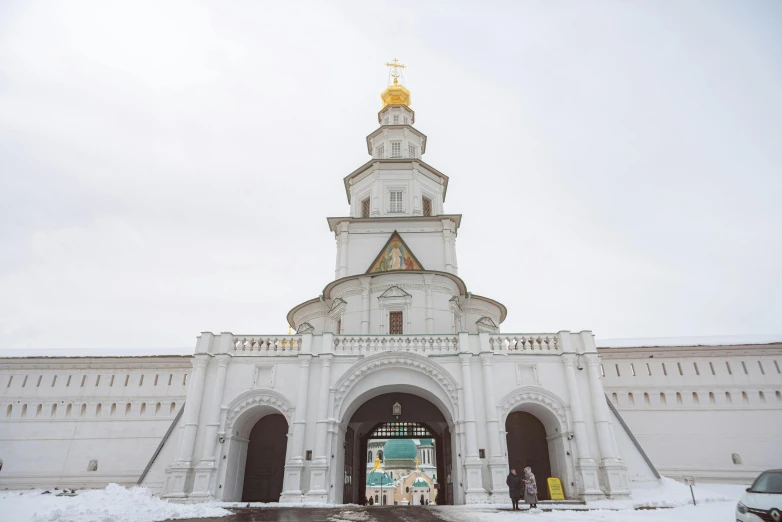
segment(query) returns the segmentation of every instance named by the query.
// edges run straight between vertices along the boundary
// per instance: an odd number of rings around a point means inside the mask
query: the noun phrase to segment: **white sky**
[[[505,333],[592,329],[600,338],[780,333],[782,323],[782,1],[692,1],[684,2],[355,2],[338,4],[279,2],[3,2],[0,6],[0,348],[192,347],[199,332],[286,333],[285,313],[300,302],[317,296],[334,275],[335,243],[324,218],[349,213],[341,178],[368,160],[364,137],[374,129],[387,74],[382,64],[396,56],[404,63],[419,129],[429,137],[426,161],[451,177],[445,212],[464,214],[457,242],[460,274],[472,292],[496,299],[508,306]]]

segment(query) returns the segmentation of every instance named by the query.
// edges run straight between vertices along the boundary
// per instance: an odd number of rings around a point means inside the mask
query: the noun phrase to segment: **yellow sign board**
[[[549,477],[547,480],[547,484],[550,497],[551,500],[565,500],[564,494],[561,483],[560,479],[553,477]]]

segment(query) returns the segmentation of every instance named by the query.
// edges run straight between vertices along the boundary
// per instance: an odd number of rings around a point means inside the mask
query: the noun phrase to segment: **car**
[[[742,496],[736,508],[736,522],[782,522],[782,469],[765,471],[759,475],[752,485]]]

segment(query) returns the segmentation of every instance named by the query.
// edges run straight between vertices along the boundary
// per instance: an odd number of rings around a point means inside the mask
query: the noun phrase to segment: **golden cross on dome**
[[[397,58],[394,58],[392,63],[388,63],[384,64],[392,69],[390,73],[394,80],[394,85],[398,84],[398,79],[401,74],[401,69],[403,69],[407,66],[400,64]]]

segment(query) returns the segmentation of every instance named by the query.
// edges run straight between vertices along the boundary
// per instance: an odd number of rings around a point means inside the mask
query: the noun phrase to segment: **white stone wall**
[[[752,346],[625,348],[601,349],[604,386],[610,398],[661,473],[668,476],[694,475],[700,479],[739,482],[749,482],[765,469],[782,467],[782,370],[782,344]],[[734,464],[734,453],[740,459]]]
[[[590,332],[519,336],[459,333],[449,344],[421,342],[411,336],[397,344],[384,344],[365,338],[360,342],[331,334],[282,337],[270,342],[271,337],[202,334],[195,352],[193,379],[187,401],[199,407],[186,410],[182,424],[181,449],[167,471],[165,496],[195,500],[213,497],[234,501],[240,498],[248,433],[257,420],[270,413],[283,413],[290,422],[284,500],[341,502],[343,442],[346,423],[363,403],[380,393],[412,393],[428,400],[441,411],[453,434],[455,496],[457,502],[506,502],[507,447],[504,438],[506,416],[513,411],[525,410],[537,416],[547,429],[553,472],[562,479],[569,498],[627,496],[626,469],[613,436],[614,427],[601,387],[597,355]],[[575,369],[577,353],[589,361],[589,371],[580,372]],[[633,470],[634,476],[650,478],[651,471]],[[303,458],[309,450],[314,457],[309,462]]]
[[[277,345],[230,334],[201,336],[196,357],[82,358],[20,358],[0,360],[0,487],[91,487],[113,482],[135,484],[191,388],[184,383],[203,360],[200,403],[175,429],[144,484],[161,492],[182,458],[186,431],[193,432],[192,451],[182,481],[185,498],[240,498],[246,437],[255,422],[265,414],[282,413],[289,419],[288,471],[286,477],[287,498],[304,499],[315,489],[325,501],[339,502],[342,452],[340,425],[377,390],[418,394],[437,405],[452,426],[454,453],[463,455],[454,470],[457,502],[503,500],[507,450],[503,422],[510,411],[526,410],[542,420],[549,438],[552,473],[561,478],[568,497],[584,497],[590,477],[597,478],[600,493],[606,491],[611,467],[623,470],[628,481],[649,480],[652,474],[615,417],[596,414],[595,407],[606,400],[595,392],[591,370],[662,474],[677,476],[686,474],[709,480],[749,481],[762,469],[782,466],[779,444],[782,380],[777,369],[782,362],[782,346],[604,349],[599,363],[589,334],[558,333],[556,345],[536,341],[544,335],[458,334],[458,344],[444,351],[425,343],[386,347],[397,351],[373,353],[371,345],[346,347],[336,335],[279,336]],[[98,471],[87,471],[90,460],[98,460]],[[298,344],[282,344],[280,340],[299,339]],[[313,452],[313,461],[303,459],[308,450]],[[487,458],[475,458],[482,448]],[[733,452],[742,460],[734,465]]]
[[[2,462],[0,473],[0,488],[61,487],[99,487],[111,482],[127,485],[135,484],[185,400],[191,357],[150,357],[18,358],[0,359],[0,458]],[[91,461],[97,461],[97,470],[89,470]]]

